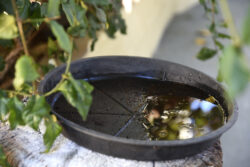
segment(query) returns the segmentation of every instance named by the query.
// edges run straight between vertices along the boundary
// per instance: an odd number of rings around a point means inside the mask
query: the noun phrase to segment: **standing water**
[[[187,139],[202,136],[224,125],[226,118],[222,108],[215,98],[209,95],[208,93],[191,86],[178,83],[134,76],[100,76],[98,77],[87,79],[95,88],[93,94],[93,102],[88,115],[87,121],[83,121],[80,116],[74,108],[66,102],[63,96],[59,96],[56,100],[53,106],[53,110],[69,120],[87,128],[108,134],[114,136],[144,140],[172,140]]]
[[[221,106],[217,102],[214,97],[210,96],[210,97],[204,100],[192,97],[184,96],[176,96],[171,95],[167,96],[149,96],[147,99],[148,104],[143,113],[144,114],[143,125],[147,131],[148,137],[152,140],[168,140],[187,139],[202,136],[224,125],[225,121],[224,116],[224,112]]]

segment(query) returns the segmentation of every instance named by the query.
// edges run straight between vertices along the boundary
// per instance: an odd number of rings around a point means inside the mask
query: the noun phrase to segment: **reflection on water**
[[[224,112],[222,108],[212,96],[204,100],[199,99],[191,97],[161,96],[149,96],[147,99],[148,103],[143,112],[143,125],[148,133],[149,138],[152,140],[168,140],[187,139],[201,136],[206,134],[221,127],[225,123]]]

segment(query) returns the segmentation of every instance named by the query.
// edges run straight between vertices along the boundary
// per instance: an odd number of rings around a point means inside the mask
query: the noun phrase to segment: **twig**
[[[28,55],[29,55],[29,53],[26,42],[25,37],[23,30],[22,21],[20,19],[18,11],[16,4],[16,1],[15,0],[11,0],[13,8],[13,9],[15,12],[16,17],[16,21],[18,26],[19,31],[23,46],[25,54]]]
[[[45,94],[44,95],[44,96],[48,96],[58,91],[59,88],[63,83],[65,79],[66,78],[62,78],[56,86],[50,91]]]
[[[212,6],[212,24],[214,24],[215,27],[215,4],[217,2],[211,2]],[[214,34],[213,33],[212,38],[214,45],[215,49],[218,50],[218,48],[216,44],[216,38]],[[217,34],[216,28],[216,26],[215,29],[215,30]]]
[[[4,90],[5,92],[17,95],[24,96],[31,96],[31,94],[23,93],[25,92],[20,92],[9,90]]]
[[[4,69],[1,73],[0,71],[0,81],[3,80],[3,79],[8,72],[9,70],[12,66],[19,55],[19,54],[23,49],[23,47],[17,44],[17,45],[14,50],[13,50],[9,53],[5,59],[6,64]]]
[[[240,36],[239,36],[235,25],[233,19],[229,6],[227,0],[220,0],[219,3],[220,1],[220,5],[222,13],[222,14],[226,23],[227,23],[229,30],[230,33],[232,37],[232,41],[234,46],[239,47],[241,46],[241,41]]]
[[[44,18],[35,19],[31,19],[19,20],[23,23],[27,23],[40,22],[49,22],[53,20],[57,20],[61,18],[62,17],[57,16],[56,17]]]
[[[62,76],[62,77],[58,84],[50,91],[45,94],[45,96],[48,96],[58,91],[59,88],[63,83],[66,78],[66,77],[64,74],[66,74],[67,75],[69,72],[70,67],[72,58],[72,53],[70,53],[67,61],[67,65],[65,71],[63,75]]]
[[[66,75],[69,71],[70,66],[72,59],[72,53],[70,53],[68,58],[66,68],[65,73]]]

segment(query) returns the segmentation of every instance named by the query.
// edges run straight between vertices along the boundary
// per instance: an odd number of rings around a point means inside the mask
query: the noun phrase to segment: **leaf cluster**
[[[45,120],[46,131],[44,135],[44,143],[47,149],[46,152],[51,148],[54,141],[61,131],[61,126],[57,122],[56,117],[50,113],[51,109],[50,105],[47,102],[45,97],[49,95],[30,94],[28,90],[32,89],[32,84],[39,76],[35,66],[31,57],[25,55],[20,58],[17,62],[15,68],[16,70],[14,84],[16,91],[12,91],[4,90],[0,92],[0,121],[4,122],[9,121],[11,129],[15,129],[19,125],[27,125],[37,131],[39,130],[39,126],[42,120]],[[93,89],[93,87],[85,81],[81,80],[75,80],[71,74],[68,71],[54,90],[54,92],[61,92],[66,98],[71,105],[77,108],[80,114],[84,120],[86,120],[87,114],[92,101],[91,93]],[[19,99],[26,96],[29,98],[27,104],[25,104]]]
[[[55,139],[61,132],[62,128],[58,123],[55,116],[51,112],[51,106],[46,102],[46,97],[54,93],[62,93],[70,104],[78,110],[83,120],[87,120],[87,116],[92,100],[91,92],[93,88],[90,84],[83,80],[75,80],[69,70],[72,57],[72,53],[74,46],[74,38],[88,37],[92,39],[91,49],[93,50],[98,37],[97,33],[102,30],[106,32],[109,37],[114,38],[117,31],[126,34],[126,26],[121,14],[121,0],[45,0],[40,1],[20,0],[0,0],[0,48],[7,48],[11,49],[15,46],[19,46],[21,42],[25,53],[21,53],[15,64],[15,76],[13,82],[14,90],[0,90],[0,121],[4,122],[8,121],[12,130],[20,125],[26,125],[38,131],[40,123],[44,121],[46,128],[43,138],[46,148],[45,152],[48,152],[52,146]],[[30,31],[38,31],[44,24],[48,27],[53,35],[48,40],[48,50],[49,62],[45,65],[40,65],[29,52],[25,48],[27,41],[31,35]],[[67,64],[66,70],[58,84],[51,91],[44,94],[38,94],[36,87],[37,83],[43,78],[41,77],[56,66],[55,58]],[[4,70],[6,66],[6,55],[0,57],[0,70]],[[6,158],[2,153],[0,148],[0,165],[7,166],[4,162]],[[22,101],[24,97],[29,99],[26,104]]]
[[[50,41],[48,39],[48,45],[52,41],[57,43],[53,46],[57,50],[52,57],[56,62],[67,59],[63,52],[71,53],[74,45],[72,39],[86,37],[92,39],[91,50],[93,50],[96,42],[98,39],[98,31],[105,31],[109,37],[114,38],[117,31],[119,31],[124,34],[126,33],[126,26],[121,14],[121,0],[47,0],[36,1],[24,0],[15,0],[16,4],[17,12],[19,16],[17,20],[15,15],[15,11],[12,6],[11,0],[0,0],[0,48],[8,48],[10,53],[11,49],[18,44],[20,38],[16,21],[19,21],[23,26],[24,34],[27,39],[32,38],[33,35],[46,25],[49,27],[53,35]],[[47,72],[57,65],[49,63],[46,65],[39,65],[43,73]],[[2,55],[0,61],[0,70],[4,69],[6,63],[4,59],[5,55]],[[30,54],[26,53],[24,54],[28,55]]]
[[[226,39],[231,39],[230,35],[221,32],[220,33],[218,29],[221,28],[227,28],[227,23],[226,25],[225,21],[221,22],[218,22],[216,18],[216,17],[219,13],[217,1],[213,0],[200,0],[200,3],[203,7],[206,15],[210,22],[208,29],[210,31],[212,38],[212,40],[214,44],[214,48],[202,47],[198,53],[197,56],[198,59],[203,60],[201,61],[207,60],[215,56],[219,51],[223,50],[224,46],[221,42],[221,40]]]
[[[201,49],[197,55],[197,58],[201,60],[207,60],[213,57],[220,52],[219,61],[219,70],[217,80],[221,82],[225,82],[227,85],[227,96],[230,98],[234,97],[244,90],[247,86],[249,82],[250,78],[250,72],[249,65],[247,62],[246,56],[244,54],[243,47],[249,47],[250,41],[250,7],[243,24],[242,32],[242,36],[240,38],[240,42],[238,46],[234,43],[230,45],[224,47],[224,45],[218,39],[229,39],[234,40],[229,35],[222,33],[218,32],[217,27],[222,27],[227,28],[227,22],[225,21],[219,24],[215,21],[215,17],[218,13],[217,4],[215,0],[200,0],[200,3],[203,7],[206,13],[209,17],[211,22],[209,29],[212,34],[212,38],[216,48],[213,49],[206,47],[201,48]],[[228,18],[224,18],[225,20]]]
[[[48,23],[53,20],[58,20],[65,17],[68,23],[64,25],[66,29],[66,33],[72,37],[78,38],[87,36],[93,39],[92,48],[97,39],[97,32],[101,30],[105,30],[109,36],[113,38],[115,33],[119,31],[124,34],[126,33],[126,26],[120,12],[122,6],[120,0],[56,0],[50,0],[46,2],[42,1],[43,2],[36,1],[31,3],[30,0],[16,0],[18,11],[20,18],[24,24],[31,25],[37,28],[44,22]],[[0,5],[0,20],[2,20],[0,23],[0,34],[5,36],[1,37],[0,38],[5,39],[14,39],[17,35],[17,29],[15,26],[14,11],[10,0],[1,0]]]

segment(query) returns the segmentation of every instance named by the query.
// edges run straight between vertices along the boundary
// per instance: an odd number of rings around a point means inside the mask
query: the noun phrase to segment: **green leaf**
[[[63,27],[55,21],[51,21],[50,24],[52,31],[56,38],[60,47],[67,52],[70,53],[72,52],[72,43],[69,38]]]
[[[106,33],[107,33],[109,37],[113,38],[115,37],[114,35],[119,29],[122,34],[126,34],[126,25],[124,19],[122,19],[119,15],[111,18],[108,17],[107,19],[108,25],[109,25],[107,31],[106,29]]]
[[[4,122],[6,118],[6,117],[9,112],[7,105],[9,100],[6,98],[0,97],[0,120]]]
[[[249,8],[245,19],[243,23],[242,36],[242,38],[243,42],[249,45],[250,45],[250,8]]]
[[[62,7],[65,14],[70,25],[70,26],[67,31],[69,31],[67,32],[73,36],[78,37],[82,37],[86,35],[86,31],[87,27],[86,18],[85,13],[86,15],[86,9],[79,5],[75,3],[75,0],[69,0],[68,2],[62,3]]]
[[[49,151],[58,135],[60,134],[62,130],[61,126],[57,123],[56,117],[53,114],[52,116],[46,119],[45,118],[45,123],[46,129],[45,133],[43,137],[44,143],[46,147],[46,151],[44,152],[49,152]]]
[[[248,83],[249,77],[250,76],[248,67],[240,50],[232,46],[230,46],[225,48],[222,55],[220,59],[219,74],[219,75],[218,79],[222,80],[226,82],[228,86],[228,92],[231,97],[234,97],[239,93],[244,90]]]
[[[17,97],[15,97],[10,99],[7,105],[9,110],[9,119],[10,127],[11,129],[15,129],[17,125],[23,125],[25,124],[23,119],[22,118],[22,112],[24,108],[24,107],[23,103],[18,100]]]
[[[96,5],[105,6],[110,4],[110,1],[108,0],[84,0],[84,2],[89,4]]]
[[[205,0],[199,0],[199,2],[203,7],[206,12],[207,12],[208,8]]]
[[[74,37],[84,37],[86,34],[86,29],[80,26],[72,26],[68,28],[67,31],[68,33]]]
[[[93,51],[96,43],[97,42],[97,38],[94,38],[91,43],[91,51]]]
[[[0,146],[0,166],[3,167],[11,167],[7,160],[7,158],[3,150],[2,146]]]
[[[223,82],[223,77],[221,73],[219,71],[217,74],[216,80],[220,82]]]
[[[3,57],[1,55],[0,58],[0,71],[2,71],[5,67],[5,61]]]
[[[49,57],[53,57],[51,56],[58,51],[57,45],[55,41],[53,41],[49,36],[48,41],[48,53]]]
[[[209,30],[212,34],[213,33],[215,32],[215,28],[216,26],[214,22],[212,22],[209,28]]]
[[[78,22],[78,21],[76,17],[77,13],[75,9],[77,5],[76,4],[74,0],[69,0],[68,2],[62,3],[62,8],[66,16],[68,21],[70,24],[71,25],[80,24],[76,22]]]
[[[29,10],[30,4],[31,4],[29,0],[17,0],[16,3],[19,14],[19,17],[22,19],[27,19],[29,14]]]
[[[97,17],[101,22],[106,23],[107,19],[106,20],[106,15],[104,11],[105,10],[100,9],[102,8],[97,8],[96,6],[96,15]]]
[[[30,18],[41,18],[41,5],[37,2],[32,2],[29,9],[29,14]]]
[[[224,47],[222,43],[217,40],[215,40],[215,45],[219,47],[220,50],[221,48],[221,51]]]
[[[228,28],[227,22],[223,21],[218,25],[223,28]]]
[[[49,17],[53,17],[60,16],[59,5],[60,7],[60,0],[49,0],[48,3],[47,16]]]
[[[48,3],[44,2],[41,4],[41,10],[40,8],[41,16],[41,17],[45,17],[48,12],[47,13],[48,9]]]
[[[69,79],[64,81],[62,85],[59,87],[59,91],[61,91],[67,100],[73,107],[77,108],[78,111],[82,117],[83,120],[86,120],[88,112],[92,102],[92,98],[91,93],[93,91],[93,87],[87,82],[83,80],[75,80],[70,73],[69,78]]]
[[[216,55],[217,51],[206,47],[203,47],[199,52],[196,57],[201,60],[203,60],[203,61],[211,58]]]
[[[0,88],[0,98],[6,98],[7,96],[6,92],[1,90]]]
[[[232,37],[228,35],[223,33],[219,33],[216,35],[220,38],[225,38],[230,39]]]
[[[23,83],[25,84],[21,84],[23,85],[17,90],[23,93],[30,94],[34,93],[33,92],[33,88],[31,83]]]
[[[15,19],[14,16],[10,15],[2,14],[0,14],[0,39],[12,39],[17,37],[18,35],[18,31],[17,27],[15,23]]]
[[[28,125],[33,128],[33,129],[37,131],[40,123],[41,121],[44,117],[49,115],[50,111],[50,107],[46,101],[45,97],[44,96],[34,95],[33,96],[29,98],[28,102],[24,109],[23,115],[23,119],[26,125]]]
[[[120,31],[122,34],[126,34],[127,33],[125,20],[121,18],[119,18],[119,25]]]
[[[21,88],[22,85],[26,82],[31,82],[35,80],[39,77],[39,75],[36,70],[35,64],[33,60],[30,56],[25,56],[27,55],[20,57],[17,61],[15,65],[15,73],[14,86],[17,90]]]
[[[93,16],[90,16],[88,17],[89,21],[89,27],[88,32],[89,38],[90,36],[93,40],[91,44],[91,51],[95,50],[94,49],[95,44],[97,40],[96,30],[97,31],[101,29],[101,28],[100,24],[99,24],[97,19]]]
[[[37,2],[32,2],[29,9],[29,18],[32,22],[32,25],[38,30],[43,21],[43,19],[41,13],[41,5]]]
[[[11,0],[0,0],[0,13],[7,12],[9,14],[15,14],[13,12]]]

